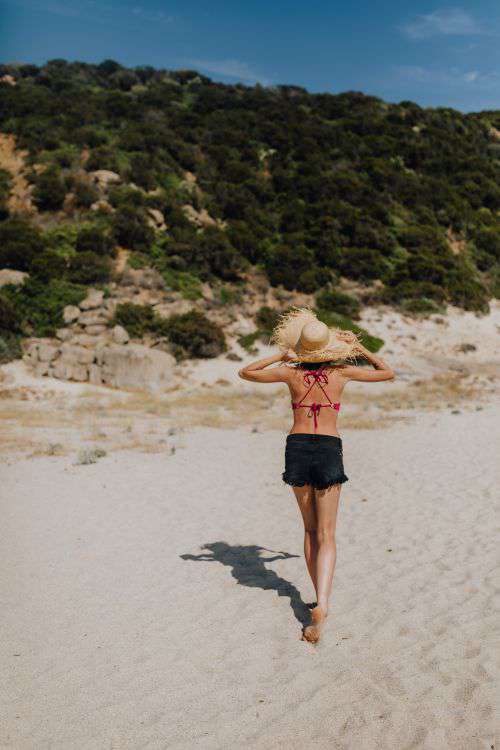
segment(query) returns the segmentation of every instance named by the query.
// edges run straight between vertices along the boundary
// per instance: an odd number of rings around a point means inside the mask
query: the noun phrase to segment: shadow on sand
[[[183,554],[179,556],[185,560],[204,562],[216,561],[231,569],[231,574],[239,584],[250,587],[260,588],[264,590],[273,589],[281,596],[289,597],[291,607],[297,620],[303,625],[309,622],[310,616],[309,605],[304,603],[298,590],[293,584],[278,575],[273,571],[266,568],[265,564],[276,560],[293,558],[301,556],[284,552],[278,552],[256,545],[231,545],[222,541],[203,545],[202,549],[210,550],[197,555],[189,554]],[[261,557],[261,551],[275,553],[270,557]]]

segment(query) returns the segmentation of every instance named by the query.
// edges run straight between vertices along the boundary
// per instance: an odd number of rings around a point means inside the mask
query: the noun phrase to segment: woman
[[[270,341],[278,344],[281,353],[253,362],[239,370],[239,376],[246,380],[263,383],[285,382],[290,390],[294,421],[286,440],[284,482],[292,486],[303,519],[305,531],[304,552],[309,573],[316,592],[316,601],[311,613],[311,624],[304,629],[302,638],[314,643],[318,641],[327,616],[336,558],[335,529],[341,486],[349,478],[344,474],[342,443],[337,427],[337,413],[340,408],[340,397],[347,382],[351,380],[370,382],[394,379],[394,371],[381,359],[363,347],[354,332],[328,328],[309,308],[296,308],[280,318]],[[367,359],[374,369],[370,370],[350,364],[357,355]],[[275,363],[281,363],[278,367],[268,368]]]

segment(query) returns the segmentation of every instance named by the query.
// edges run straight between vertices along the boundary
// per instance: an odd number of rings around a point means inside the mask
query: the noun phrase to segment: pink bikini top
[[[304,371],[304,382],[309,388],[299,402],[292,402],[292,409],[303,408],[309,408],[308,417],[313,417],[314,423],[314,427],[315,433],[317,428],[319,414],[322,407],[327,408],[332,408],[339,412],[340,406],[340,402],[332,403],[328,395],[324,389],[322,383],[328,384],[328,377],[325,371],[321,367],[320,369]],[[307,404],[302,403],[316,383],[317,383],[328,400],[328,404],[323,404],[314,402]]]

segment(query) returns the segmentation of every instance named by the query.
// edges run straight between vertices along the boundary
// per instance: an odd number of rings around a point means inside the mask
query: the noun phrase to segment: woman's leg
[[[317,596],[316,567],[317,569],[316,560],[318,549],[316,534],[317,522],[313,488],[309,485],[301,486],[295,486],[292,487],[297,500],[304,524],[304,553],[308,570]]]
[[[311,612],[312,624],[305,629],[304,636],[307,640],[315,642],[319,639],[322,626],[328,613],[329,600],[331,592],[336,559],[336,548],[335,535],[337,514],[341,485],[339,484],[325,490],[315,490],[315,502],[317,521],[317,528],[316,532],[318,547],[316,562],[316,585],[318,606]]]

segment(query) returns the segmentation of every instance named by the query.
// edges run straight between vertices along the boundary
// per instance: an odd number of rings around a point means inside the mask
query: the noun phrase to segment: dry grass
[[[89,390],[75,398],[62,394],[50,394],[48,399],[25,400],[12,394],[0,401],[0,445],[4,452],[22,452],[34,456],[63,455],[98,442],[104,444],[108,452],[116,450],[136,450],[150,452],[169,452],[180,431],[196,427],[235,428],[242,426],[263,430],[289,430],[292,418],[287,390],[237,390],[222,383],[211,387],[201,387],[195,392],[176,392],[156,396],[142,392],[98,394]],[[345,406],[339,421],[340,429],[377,429],[414,418],[418,411],[427,410],[479,408],[490,397],[492,385],[460,373],[453,372],[408,384],[391,383],[386,391],[373,394],[370,389],[346,391]]]

